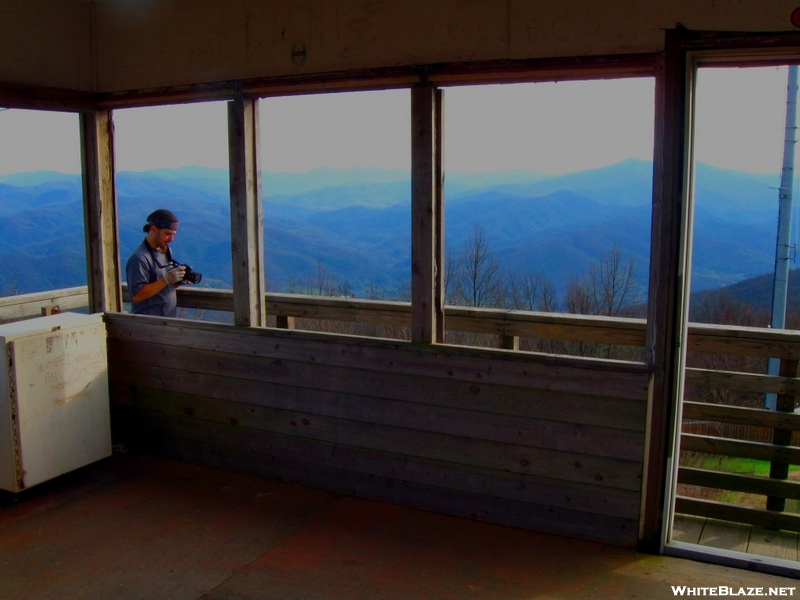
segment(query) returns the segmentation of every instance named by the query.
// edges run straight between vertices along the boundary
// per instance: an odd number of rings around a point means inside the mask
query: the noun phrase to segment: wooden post
[[[234,317],[234,325],[260,327],[266,326],[265,278],[264,269],[263,215],[261,191],[261,178],[259,164],[259,120],[257,99],[246,99],[241,96],[228,103],[229,150],[231,207],[231,233]]]
[[[673,422],[677,413],[681,386],[681,343],[686,341],[684,312],[687,307],[686,291],[689,285],[687,268],[691,251],[688,213],[683,201],[683,194],[689,135],[687,129],[688,104],[686,58],[680,31],[667,29],[664,52],[656,66],[654,170],[648,310],[646,345],[646,359],[652,370],[651,392],[648,409],[639,539],[642,549],[655,552],[660,551],[666,486],[673,454],[673,436],[679,434],[680,426],[673,432]]]
[[[122,300],[114,162],[113,123],[111,111],[81,112],[80,119],[84,219],[89,301],[90,313],[105,312],[118,312],[122,310]]]
[[[412,230],[411,234],[412,252],[411,260],[412,280],[412,341],[424,343],[441,343],[444,339],[444,226],[443,168],[443,95],[441,90],[428,87],[419,87],[411,90],[412,164]]]
[[[519,344],[520,340],[519,336],[507,335],[499,335],[499,348],[504,349],[519,350]]]
[[[296,329],[296,317],[292,316],[276,316],[276,328],[285,329]]]
[[[795,408],[795,396],[788,394],[777,394],[776,410],[780,412],[794,413]],[[798,360],[782,359],[780,363],[780,377],[798,377]],[[789,469],[789,463],[771,462],[769,478],[784,480],[788,479]],[[773,444],[784,446],[791,446],[793,430],[774,429],[773,434]],[[767,510],[785,511],[785,497],[768,496],[766,506]]]

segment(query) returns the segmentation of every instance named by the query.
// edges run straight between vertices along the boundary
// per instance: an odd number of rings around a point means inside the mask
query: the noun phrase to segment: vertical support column
[[[234,324],[240,326],[264,327],[267,322],[265,294],[263,219],[259,157],[259,120],[257,99],[246,99],[241,96],[228,103],[229,152],[231,208],[231,235],[234,312]]]
[[[290,316],[276,316],[276,328],[283,329],[296,329],[296,317]]]
[[[122,302],[115,179],[112,111],[97,111],[80,114],[81,151],[85,239],[90,313],[122,311]]]
[[[411,291],[412,313],[412,341],[424,343],[441,343],[444,339],[444,209],[443,174],[443,92],[428,86],[411,89],[412,164],[411,259],[412,280]]]
[[[691,249],[690,240],[690,214],[683,201],[689,150],[687,75],[687,61],[680,30],[667,30],[664,53],[656,64],[654,172],[646,356],[652,372],[650,399],[648,406],[640,526],[640,546],[648,551],[659,552],[663,528],[669,524],[663,522],[667,481],[671,475],[673,462],[678,459],[673,447],[673,435],[680,431],[679,412],[683,364],[681,346],[685,341],[688,279]]]
[[[776,398],[776,405],[775,410],[786,413],[794,413],[797,398],[792,394],[778,394]],[[798,374],[798,360],[780,359],[779,371],[780,377],[796,378]],[[787,480],[789,473],[789,463],[773,461],[770,466],[770,479]],[[774,429],[773,434],[773,445],[788,446],[792,445],[793,430]],[[767,496],[766,509],[776,511],[785,511],[785,497]]]
[[[498,347],[502,349],[519,350],[520,344],[520,339],[518,336],[508,335],[503,334],[499,336],[499,343]]]

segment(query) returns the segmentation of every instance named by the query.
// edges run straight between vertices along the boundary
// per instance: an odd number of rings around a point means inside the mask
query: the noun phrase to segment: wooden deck
[[[554,600],[613,600],[628,599],[673,600],[672,585],[796,588],[797,580],[673,557],[643,555],[634,550],[462,518],[289,484],[130,451],[121,453],[15,495],[0,492],[0,597],[4,600],[234,600],[464,600],[488,600],[534,598]]]
[[[778,530],[707,518],[687,515],[676,515],[673,527],[673,540],[703,546],[735,551],[767,557],[797,561],[800,557],[799,548],[800,538],[797,532]]]

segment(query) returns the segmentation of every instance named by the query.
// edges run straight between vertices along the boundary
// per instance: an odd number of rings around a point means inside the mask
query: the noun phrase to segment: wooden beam
[[[677,497],[676,502],[676,513],[700,516],[738,523],[742,523],[782,530],[795,531],[800,531],[800,517],[796,514],[768,511],[764,509],[747,507],[720,502],[683,497]]]
[[[322,73],[305,73],[254,78],[235,81],[230,80],[103,93],[96,96],[100,108],[117,108],[234,99],[238,91],[245,97],[270,97],[303,94],[315,94],[347,91],[408,88],[429,82],[438,85],[464,85],[618,78],[652,76],[657,55],[653,53],[624,54],[491,60],[360,69]]]
[[[794,465],[800,465],[800,448],[789,446],[784,446],[768,443],[737,440],[712,436],[689,434],[684,433],[681,437],[681,450],[686,451],[753,459],[756,460],[782,462]]]
[[[658,551],[660,547],[668,464],[673,453],[674,423],[680,387],[681,369],[680,349],[685,330],[686,289],[688,285],[685,267],[690,248],[683,199],[685,168],[687,161],[687,87],[686,54],[682,47],[681,31],[668,29],[665,40],[665,50],[656,69],[654,169],[646,355],[653,374],[648,420],[642,518],[640,526],[640,542],[644,550]]]
[[[265,327],[266,323],[263,224],[263,215],[259,161],[259,125],[258,100],[238,98],[228,103],[229,150],[230,172],[232,269],[234,294],[234,324],[240,326]]]
[[[12,108],[69,112],[92,111],[97,109],[97,97],[94,93],[63,89],[21,85],[0,82],[0,106],[7,108]]]
[[[776,329],[753,327],[732,327],[723,325],[691,323],[689,327],[689,334],[687,352],[696,352],[726,354],[767,358],[771,357],[792,359],[796,360],[800,359],[800,335],[795,331],[783,329]]]
[[[796,430],[800,430],[800,414],[778,412],[769,410],[725,405],[694,402],[684,402],[683,409],[683,419],[690,419],[714,421],[761,427]]]
[[[800,483],[792,481],[780,481],[766,477],[686,467],[679,467],[678,482],[682,484],[692,485],[732,491],[737,491],[752,494],[780,496],[782,498],[800,499]]]
[[[33,317],[41,314],[42,309],[58,306],[64,311],[88,306],[88,290],[87,285],[59,290],[10,296],[0,298],[0,323]]]
[[[783,377],[760,374],[688,368],[685,371],[685,380],[687,384],[705,387],[742,390],[751,392],[760,393],[791,394],[795,395],[800,393],[800,379],[793,377]]]
[[[412,292],[412,341],[424,343],[441,343],[444,339],[444,271],[443,175],[442,168],[442,104],[443,98],[442,91],[429,87],[417,87],[411,91],[412,119],[412,256],[411,260]]]
[[[776,411],[794,416],[796,401],[796,391],[792,390],[777,396]],[[770,479],[788,480],[789,472],[789,463],[773,461],[770,466]],[[779,374],[784,377],[795,379],[798,374],[798,360],[781,359]],[[791,446],[793,431],[789,429],[774,429],[773,434],[773,444],[784,446]],[[767,510],[785,511],[785,498],[781,496],[768,496],[767,501]]]
[[[118,312],[122,310],[122,300],[114,162],[113,122],[111,111],[98,111],[80,114],[82,174],[83,182],[83,198],[89,301],[89,312]]]

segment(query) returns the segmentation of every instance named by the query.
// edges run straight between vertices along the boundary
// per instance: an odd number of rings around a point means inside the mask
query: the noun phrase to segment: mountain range
[[[648,161],[629,160],[603,168],[554,176],[522,171],[462,174],[448,172],[445,179],[446,247],[458,255],[477,224],[504,271],[514,272],[527,268],[548,275],[561,291],[572,274],[580,274],[614,244],[635,258],[640,282],[646,284],[649,258],[652,166]],[[410,279],[410,174],[402,170],[358,169],[334,170],[322,168],[303,173],[262,174],[267,281],[269,289],[283,291],[290,282],[313,281],[321,264],[327,273],[360,296],[370,283],[388,291],[390,296]],[[23,293],[85,284],[84,244],[80,175],[39,171],[0,176],[0,289]],[[720,287],[772,271],[775,251],[778,175],[756,175],[698,164],[696,172],[692,290]],[[159,207],[171,208],[182,221],[173,248],[176,257],[204,274],[204,286],[231,287],[228,175],[226,169],[188,168],[117,173],[117,195],[122,263],[144,236],[141,229],[148,213]]]

